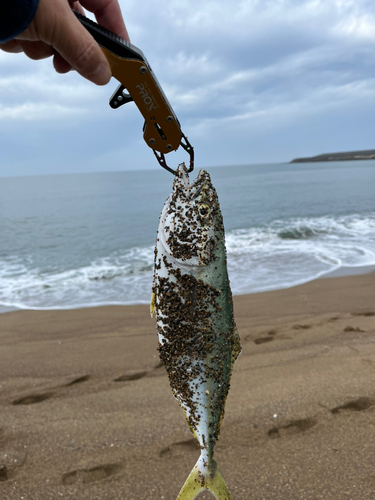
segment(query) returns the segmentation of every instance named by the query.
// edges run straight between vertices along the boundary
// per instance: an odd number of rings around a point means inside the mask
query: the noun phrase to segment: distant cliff
[[[313,157],[299,158],[294,159],[289,163],[317,162],[339,161],[362,160],[375,159],[375,150],[364,150],[362,151],[357,151],[337,153],[333,153],[323,154]]]

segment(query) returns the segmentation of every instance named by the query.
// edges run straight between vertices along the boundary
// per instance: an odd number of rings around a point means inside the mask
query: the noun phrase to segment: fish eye
[[[209,214],[209,207],[205,204],[200,204],[198,209],[199,213],[202,217],[207,217]]]

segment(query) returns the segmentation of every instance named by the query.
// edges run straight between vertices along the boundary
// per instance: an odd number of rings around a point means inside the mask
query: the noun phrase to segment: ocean
[[[0,178],[0,306],[28,309],[57,309],[116,304],[149,303],[152,280],[153,251],[160,212],[172,186],[173,176],[160,168],[159,170],[45,176]],[[207,169],[217,190],[224,218],[229,273],[233,294],[240,294],[285,288],[306,282],[335,271],[375,265],[375,160],[323,163],[279,164],[215,167]]]

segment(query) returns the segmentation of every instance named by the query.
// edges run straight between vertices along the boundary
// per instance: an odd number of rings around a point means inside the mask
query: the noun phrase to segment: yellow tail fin
[[[232,500],[226,484],[221,472],[214,460],[212,462],[212,468],[204,475],[200,474],[198,466],[199,460],[188,477],[177,498],[177,500],[194,500],[199,493],[204,490],[209,490],[214,496],[216,500]]]

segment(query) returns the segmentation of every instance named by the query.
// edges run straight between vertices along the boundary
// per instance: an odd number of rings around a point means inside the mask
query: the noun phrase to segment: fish
[[[191,184],[185,164],[179,164],[173,184],[172,192],[166,201],[160,216],[154,256],[154,272],[150,311],[156,317],[159,356],[166,369],[173,394],[181,406],[191,430],[199,444],[201,453],[176,500],[193,500],[202,490],[209,490],[217,500],[231,500],[231,496],[222,474],[214,458],[214,447],[219,435],[233,367],[241,351],[240,339],[234,320],[232,295],[228,277],[223,219],[217,194],[208,172],[202,169]]]

